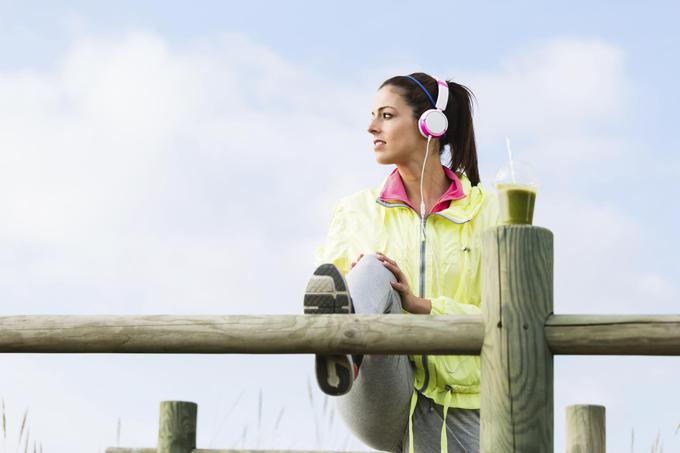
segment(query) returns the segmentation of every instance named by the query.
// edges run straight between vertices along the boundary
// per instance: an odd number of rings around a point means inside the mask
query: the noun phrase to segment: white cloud
[[[479,100],[479,127],[482,132],[503,137],[508,134],[527,134],[541,138],[562,138],[589,130],[594,125],[608,124],[621,118],[627,106],[631,86],[625,75],[624,65],[625,59],[622,50],[606,42],[591,39],[559,38],[519,50],[507,56],[501,63],[498,71],[479,73],[459,70],[460,80],[467,81]]]

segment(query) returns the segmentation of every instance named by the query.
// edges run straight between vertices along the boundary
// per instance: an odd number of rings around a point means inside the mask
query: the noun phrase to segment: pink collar
[[[408,205],[417,212],[419,211],[413,206],[406,193],[405,187],[397,168],[396,167],[387,178],[382,191],[378,198],[383,201],[392,200],[400,201]],[[451,200],[456,200],[466,197],[462,185],[459,179],[451,169],[443,165],[441,165],[447,177],[451,180],[451,184],[447,191],[443,193],[433,207],[430,213],[439,212],[449,207]]]

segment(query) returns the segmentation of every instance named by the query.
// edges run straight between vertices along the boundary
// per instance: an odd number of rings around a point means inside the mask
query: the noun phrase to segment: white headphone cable
[[[429,147],[432,136],[428,136],[428,139],[426,148],[426,152],[422,167],[420,182],[420,194],[421,200],[420,204],[421,224],[421,241],[425,241],[425,203],[424,198],[423,187],[425,167],[429,153]]]

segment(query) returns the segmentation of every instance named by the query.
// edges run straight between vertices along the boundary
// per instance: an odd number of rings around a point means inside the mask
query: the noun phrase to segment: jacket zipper
[[[420,267],[419,290],[419,297],[424,299],[425,287],[425,265],[426,243],[426,222],[429,215],[425,215],[425,219],[421,219],[420,226],[421,224],[421,231],[420,238],[421,236],[420,253]],[[422,393],[427,387],[429,383],[430,375],[427,355],[423,354],[421,357],[421,361],[425,375],[422,387],[417,390]]]

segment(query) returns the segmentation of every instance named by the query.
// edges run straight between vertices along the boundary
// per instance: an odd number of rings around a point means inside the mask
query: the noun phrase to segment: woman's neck
[[[428,214],[442,194],[446,192],[450,186],[450,182],[443,169],[438,155],[428,157],[425,169],[423,189],[426,211]],[[397,164],[398,170],[404,184],[407,195],[414,206],[419,210],[421,198],[420,194],[421,162],[413,162],[402,164]]]

